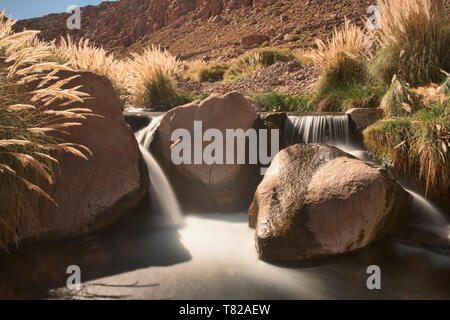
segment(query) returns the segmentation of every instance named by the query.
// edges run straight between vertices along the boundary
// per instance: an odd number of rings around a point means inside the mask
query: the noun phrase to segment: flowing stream
[[[148,127],[137,134],[143,156],[147,164],[152,182],[152,205],[158,204],[156,208],[139,208],[124,221],[111,230],[89,238],[32,244],[21,251],[6,257],[0,257],[0,297],[78,299],[248,299],[378,299],[382,298],[415,299],[450,299],[450,257],[402,244],[386,239],[353,253],[320,261],[287,265],[268,264],[258,259],[254,242],[254,230],[248,227],[247,213],[222,214],[212,213],[205,215],[191,213],[183,218],[177,199],[163,172],[149,151],[149,146],[156,127],[160,119],[156,118]],[[340,126],[345,125],[345,119],[332,119],[320,120],[321,125],[313,125],[317,120],[299,121],[291,119],[301,136],[306,132],[302,125],[324,129],[326,134],[313,133],[313,142],[326,136],[337,143],[348,141],[348,130]],[[82,271],[82,289],[74,292],[65,288],[67,265],[79,265]],[[367,269],[369,265],[379,265],[382,273],[382,290],[368,290],[366,284],[368,276]],[[339,147],[363,159],[368,155],[364,150],[352,150],[347,143]],[[156,222],[163,218],[172,220],[171,224],[162,226]]]
[[[361,160],[366,161],[373,162],[366,150],[356,148],[350,144],[349,133],[349,119],[347,115],[325,115],[309,116],[289,116],[285,125],[285,129],[286,145],[292,145],[298,143],[326,143],[337,147]],[[423,214],[426,220],[424,224],[420,226],[429,230],[433,230],[439,235],[444,235],[450,239],[450,227],[449,222],[444,213],[437,208],[423,197],[417,193],[407,188],[402,184],[405,191],[409,193],[412,197],[415,209]]]
[[[289,116],[286,120],[285,129],[286,145],[292,145],[298,143],[326,143],[332,145],[339,143],[347,144],[349,140],[349,118],[345,115],[334,116],[330,115],[320,115],[316,116],[309,115],[305,116]]]
[[[151,183],[150,192],[151,200],[153,211],[161,210],[168,219],[170,224],[174,226],[179,226],[183,225],[183,215],[177,198],[166,176],[161,168],[150,152],[149,148],[155,132],[162,118],[163,117],[154,117],[148,127],[143,129],[135,135],[140,145],[140,150],[147,165]]]

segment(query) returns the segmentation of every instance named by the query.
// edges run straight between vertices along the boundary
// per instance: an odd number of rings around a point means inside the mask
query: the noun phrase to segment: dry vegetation
[[[87,39],[82,39],[76,44],[68,35],[67,39],[63,38],[57,45],[53,43],[53,59],[66,64],[75,69],[90,71],[105,76],[110,79],[118,94],[123,105],[127,103],[141,107],[149,107],[161,105],[171,106],[172,102],[175,98],[177,94],[172,81],[172,76],[176,73],[179,68],[179,61],[167,51],[162,50],[158,47],[154,46],[150,46],[144,49],[142,54],[133,54],[132,57],[123,59],[116,59],[113,53],[108,53],[102,48],[91,45]]]
[[[264,48],[258,48],[247,52],[241,56],[235,59],[231,62],[229,67],[224,74],[224,80],[227,82],[231,82],[251,73],[257,71],[274,64],[276,62],[287,62],[295,59],[295,56],[288,50],[281,49],[272,47],[266,47]]]
[[[197,81],[219,81],[230,82],[280,61],[284,62],[296,59],[309,62],[309,57],[322,67],[322,74],[314,101],[309,101],[303,96],[280,96],[274,93],[256,98],[268,108],[283,107],[287,109],[309,110],[328,94],[336,95],[340,102],[362,100],[372,96],[386,105],[387,116],[394,117],[380,122],[365,131],[365,140],[367,147],[381,159],[404,171],[413,171],[433,193],[445,194],[448,190],[449,105],[448,100],[417,106],[409,94],[408,83],[413,87],[443,81],[450,68],[448,17],[443,15],[443,0],[378,0],[382,13],[382,28],[375,33],[363,30],[346,20],[342,29],[336,29],[327,41],[317,40],[317,48],[307,55],[302,51],[296,56],[288,50],[267,47],[251,50],[227,63],[207,63],[198,61],[189,63],[184,76]],[[52,200],[39,185],[43,179],[50,183],[54,180],[53,167],[58,164],[53,152],[60,149],[82,157],[89,151],[82,147],[56,141],[49,133],[75,125],[89,113],[89,109],[69,109],[67,103],[83,100],[84,96],[77,88],[61,89],[70,79],[61,80],[56,78],[57,71],[70,68],[90,71],[106,76],[111,80],[123,102],[142,107],[152,107],[163,105],[169,108],[190,100],[178,94],[173,79],[175,73],[182,73],[179,61],[167,51],[155,46],[149,46],[127,58],[120,59],[83,39],[76,43],[69,37],[56,44],[38,42],[35,30],[13,34],[10,27],[15,23],[0,17],[0,53],[6,57],[6,61],[1,61],[0,86],[0,167],[2,190],[8,190],[0,195],[0,246],[16,238],[17,227],[23,220],[32,221],[32,202],[29,193]],[[25,85],[35,80],[40,85],[30,93]],[[448,79],[442,88],[449,92]]]
[[[445,198],[448,194],[450,173],[448,154],[450,131],[450,104],[448,96],[436,95],[436,91],[446,92],[448,84],[439,85],[447,77],[450,66],[450,31],[443,0],[378,0],[381,11],[381,29],[371,32],[366,32],[346,21],[342,30],[335,30],[333,35],[327,42],[317,41],[318,49],[312,51],[311,57],[322,67],[322,75],[316,91],[316,103],[332,96],[342,103],[349,98],[354,101],[363,99],[367,96],[378,95],[382,106],[387,117],[364,131],[365,144],[377,159],[390,165],[399,171],[413,176],[424,183],[426,194],[435,197]],[[430,88],[435,88],[433,97],[429,96]],[[416,88],[426,84],[428,88]],[[421,92],[422,97],[414,97]],[[341,105],[337,111],[344,109]]]
[[[373,125],[365,130],[364,135],[365,143],[368,148],[378,160],[387,164],[407,175],[412,174],[419,181],[423,181],[425,186],[425,195],[437,198],[445,199],[448,195],[450,184],[449,147],[450,149],[450,99],[443,103],[436,102],[418,111],[410,117],[401,117],[382,120]]]
[[[52,134],[67,135],[66,128],[81,125],[80,121],[93,114],[88,108],[70,108],[72,102],[82,102],[87,95],[79,91],[79,87],[64,89],[62,88],[74,78],[59,79],[57,75],[59,70],[68,70],[68,67],[48,60],[52,53],[52,45],[36,40],[37,31],[27,31],[19,33],[12,33],[13,20],[4,18],[4,10],[0,15],[0,48],[3,56],[0,61],[0,212],[0,248],[6,250],[8,245],[18,242],[18,234],[19,226],[34,225],[35,204],[42,199],[55,203],[43,186],[53,183],[58,162],[57,152],[67,152],[86,159],[90,152],[86,147],[55,138]]]
[[[318,91],[325,91],[331,86],[347,86],[352,84],[357,81],[365,81],[367,72],[366,68],[366,64],[369,59],[374,40],[373,34],[364,31],[360,28],[353,24],[348,20],[346,20],[343,28],[339,30],[335,28],[333,36],[326,42],[316,39],[317,49],[311,50],[311,57],[315,63],[319,64],[323,71],[322,77],[319,84]]]
[[[176,96],[176,92],[173,83],[172,78],[179,68],[179,61],[167,51],[162,50],[158,47],[152,46],[145,48],[142,54],[133,54],[131,59],[124,62],[126,70],[124,70],[125,78],[125,86],[133,98],[133,102],[138,106],[144,107],[147,106],[156,106],[160,105],[171,106],[173,100]]]
[[[371,66],[373,76],[380,78],[388,84],[395,73],[413,86],[421,86],[433,82],[441,82],[445,77],[441,70],[450,71],[450,29],[448,23],[448,18],[444,12],[444,0],[379,0],[378,4],[381,10],[381,29],[379,33],[381,41],[381,47]]]

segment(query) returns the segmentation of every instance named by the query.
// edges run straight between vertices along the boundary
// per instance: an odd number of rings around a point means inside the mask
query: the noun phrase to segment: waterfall
[[[149,150],[150,145],[152,141],[157,128],[161,122],[162,118],[162,116],[157,116],[159,117],[153,117],[152,120],[149,125],[145,128],[136,133],[136,137],[139,144],[141,146],[145,149]]]
[[[289,116],[286,121],[284,130],[286,143],[287,146],[293,145],[297,143],[324,143],[335,146],[343,151],[348,153],[363,161],[369,162],[373,162],[366,150],[361,150],[352,146],[349,140],[349,120],[348,116],[314,115],[308,115],[304,116]],[[425,229],[433,230],[435,234],[443,235],[450,239],[450,226],[445,214],[420,195],[408,189],[399,182],[405,190],[412,196],[413,202],[413,206],[417,211],[422,213],[423,217],[427,220],[421,227]]]
[[[419,194],[409,189],[402,185],[402,186],[406,192],[410,194],[413,198],[414,206],[419,209],[420,209],[424,212],[426,212],[429,219],[431,223],[438,225],[444,225],[448,224],[448,222],[446,218],[442,212],[436,207]]]
[[[288,116],[285,126],[285,133],[286,145],[290,146],[299,143],[326,143],[332,145],[339,143],[347,144],[349,140],[349,118],[345,115],[340,116],[322,115],[313,116],[307,115],[309,116]]]
[[[412,198],[412,206],[416,212],[420,214],[425,220],[421,225],[417,226],[421,229],[432,231],[433,233],[442,237],[450,239],[450,222],[442,211],[419,194],[407,188],[404,184],[399,181],[397,181],[402,187]],[[350,145],[339,144],[335,146],[346,152],[363,161],[368,162],[375,163],[371,158],[367,151],[354,148]]]
[[[164,216],[169,218],[171,223],[176,226],[180,226],[183,225],[183,215],[178,201],[169,181],[158,163],[152,155],[149,148],[156,130],[163,117],[154,117],[149,126],[136,133],[136,137],[139,143],[139,147],[147,166],[151,182],[150,193],[152,202],[152,206],[155,211],[161,211],[164,215]]]

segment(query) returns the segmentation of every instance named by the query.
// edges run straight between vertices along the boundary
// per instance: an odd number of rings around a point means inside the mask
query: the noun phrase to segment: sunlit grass
[[[0,230],[0,249],[7,250],[9,245],[19,243],[19,229],[25,227],[34,230],[36,209],[39,201],[45,200],[57,205],[44,187],[55,182],[58,163],[57,152],[66,152],[85,159],[91,154],[87,148],[81,145],[70,143],[70,137],[65,130],[70,127],[81,125],[81,121],[92,114],[89,108],[70,108],[71,103],[82,103],[88,95],[79,91],[79,87],[67,88],[67,84],[75,78],[61,79],[57,76],[59,70],[70,70],[67,66],[48,61],[52,54],[52,45],[37,40],[38,31],[26,31],[16,34],[11,30],[15,22],[5,18],[4,11],[0,15],[0,50],[6,59],[0,62]],[[68,138],[63,140],[58,138],[54,134]]]

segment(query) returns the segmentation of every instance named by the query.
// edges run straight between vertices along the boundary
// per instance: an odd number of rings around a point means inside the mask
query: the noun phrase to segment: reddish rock
[[[336,148],[324,145],[310,145],[298,144],[282,150],[275,158],[258,188],[249,211],[249,224],[256,227],[255,243],[260,258],[267,261],[300,261],[350,252],[366,246],[390,232],[398,220],[399,208],[405,198],[405,193],[390,172],[378,166],[355,159]]]
[[[119,47],[126,47],[140,40],[150,33],[158,30],[168,25],[173,24],[177,27],[183,24],[188,13],[195,10],[197,18],[207,19],[219,15],[225,10],[237,9],[252,5],[252,0],[146,0],[123,0],[115,2],[104,2],[97,6],[86,6],[81,9],[81,30],[68,30],[66,24],[69,14],[65,13],[48,15],[44,17],[18,21],[17,30],[27,29],[42,30],[42,37],[46,40],[52,40],[68,33],[76,39],[85,37],[108,48]]]
[[[88,72],[71,72],[65,71],[57,74],[62,80],[79,74],[79,77],[69,82],[68,87],[82,86],[79,90],[90,94],[91,98],[83,103],[71,104],[72,108],[89,107],[98,116],[79,121],[84,125],[65,129],[70,135],[70,141],[88,147],[93,154],[86,160],[68,153],[58,154],[59,169],[53,185],[44,188],[59,206],[55,206],[48,202],[41,202],[36,210],[36,220],[34,226],[23,226],[19,233],[21,239],[26,240],[36,237],[34,230],[38,232],[39,239],[54,239],[84,235],[109,225],[113,223],[128,210],[132,208],[146,195],[149,185],[147,171],[140,154],[137,142],[131,129],[126,123],[121,111],[121,107],[113,87],[107,78]]]
[[[241,43],[241,44],[244,48],[248,48],[260,46],[265,42],[266,42],[270,41],[270,37],[266,35],[256,34],[252,34],[254,35],[249,35],[242,38]]]
[[[241,209],[249,204],[260,178],[258,165],[238,164],[235,157],[234,164],[225,164],[226,150],[226,129],[241,129],[245,131],[256,126],[258,118],[257,112],[259,105],[252,99],[244,96],[237,92],[231,92],[225,95],[215,94],[202,101],[195,101],[191,103],[171,110],[165,114],[157,131],[154,140],[151,145],[152,152],[167,174],[178,197],[184,206],[191,209],[228,210]],[[193,156],[195,150],[191,150],[191,164],[187,163],[175,164],[172,159],[172,151],[175,146],[181,143],[188,143],[181,140],[174,143],[172,139],[173,132],[178,129],[187,129],[191,136],[190,146],[194,146],[194,121],[202,121],[202,129],[203,133],[209,129],[218,129],[224,137],[223,144],[224,155],[223,164],[208,165],[203,160],[201,164],[194,164]],[[211,142],[203,142],[203,151]],[[201,131],[196,134],[201,135]]]

